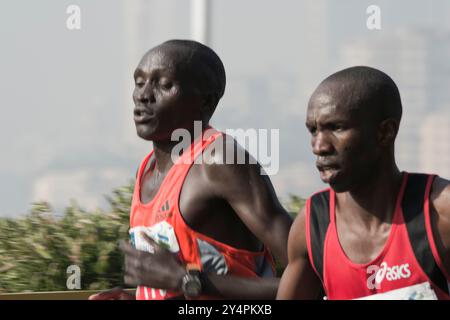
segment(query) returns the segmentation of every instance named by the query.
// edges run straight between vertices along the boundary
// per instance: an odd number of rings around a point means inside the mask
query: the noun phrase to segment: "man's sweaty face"
[[[366,169],[370,167],[371,152],[366,147],[361,121],[356,112],[345,106],[337,99],[330,94],[326,93],[315,93],[311,99],[308,106],[306,126],[311,134],[312,151],[317,157],[316,165],[319,171],[322,181],[329,184],[337,192],[341,192],[346,191],[354,185],[365,173]]]
[[[173,131],[178,128],[189,128],[193,125],[193,121],[199,119],[199,103],[198,96],[193,94],[193,91],[187,83],[186,79],[188,76],[181,71],[179,67],[179,62],[182,58],[174,49],[170,50],[166,48],[156,48],[144,56],[138,66],[134,74],[135,86],[133,94],[133,100],[135,104],[134,115],[134,119],[138,136],[142,137],[143,139],[156,141],[163,140],[169,140]]]

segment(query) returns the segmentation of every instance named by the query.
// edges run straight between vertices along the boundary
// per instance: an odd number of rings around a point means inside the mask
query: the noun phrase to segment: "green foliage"
[[[99,210],[92,212],[85,211],[74,201],[66,208],[63,217],[58,217],[54,214],[50,205],[45,202],[34,203],[28,215],[20,219],[0,218],[0,292],[11,292],[67,290],[66,283],[68,275],[66,271],[69,265],[78,265],[81,270],[81,289],[93,290],[109,288],[123,284],[123,256],[118,247],[119,240],[128,239],[129,215],[134,183],[130,181],[129,185],[116,189],[107,198],[110,208],[106,211]]]
[[[291,194],[289,196],[289,200],[285,203],[285,207],[292,217],[294,217],[299,213],[300,209],[304,207],[305,205],[306,200],[301,198],[301,197]]]
[[[84,211],[74,200],[61,216],[56,216],[48,202],[38,202],[33,204],[29,214],[20,219],[0,218],[0,293],[52,291],[67,290],[66,283],[68,275],[66,271],[70,265],[78,265],[81,270],[81,289],[90,290],[99,290],[123,285],[123,256],[118,246],[119,240],[128,240],[129,218],[129,212],[135,182],[131,181],[128,185],[114,190],[111,195],[106,197],[110,207],[107,211],[99,210],[92,212]],[[292,194],[284,206],[294,216],[304,204],[304,200]],[[277,264],[277,273],[281,275],[284,268]]]

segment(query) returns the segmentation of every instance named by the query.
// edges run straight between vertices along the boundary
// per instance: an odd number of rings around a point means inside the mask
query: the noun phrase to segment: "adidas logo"
[[[170,201],[166,200],[162,207],[158,210],[158,214],[159,213],[163,212],[171,210],[170,209],[169,202]]]
[[[159,210],[158,208],[158,210],[156,214],[156,220],[162,220],[166,219],[172,215],[172,211],[171,213],[170,208],[169,202],[170,201],[166,200]]]

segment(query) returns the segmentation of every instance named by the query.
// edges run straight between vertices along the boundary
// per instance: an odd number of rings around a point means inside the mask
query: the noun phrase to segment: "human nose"
[[[313,153],[318,156],[323,155],[327,155],[333,152],[333,147],[332,142],[331,142],[329,137],[326,132],[319,132],[314,136],[312,138],[312,142],[311,140],[312,145]]]
[[[141,86],[142,87],[136,86],[135,88],[134,97],[136,101],[142,104],[154,103],[155,101],[155,97],[154,92],[152,86],[150,82],[148,82]]]

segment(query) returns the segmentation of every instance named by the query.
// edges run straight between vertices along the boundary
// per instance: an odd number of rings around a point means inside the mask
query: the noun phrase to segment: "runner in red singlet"
[[[257,164],[251,164],[249,154],[245,150],[246,164],[238,164],[235,159],[227,165],[226,152],[239,147],[234,140],[210,127],[208,123],[225,89],[225,72],[219,57],[209,48],[195,41],[172,40],[152,49],[143,57],[134,74],[135,86],[133,97],[136,106],[134,111],[137,133],[142,138],[153,142],[153,150],[144,159],[139,168],[132,203],[130,218],[130,231],[131,243],[123,246],[126,259],[125,283],[137,286],[136,299],[156,300],[178,298],[200,299],[213,298],[273,299],[276,295],[279,279],[275,277],[273,255],[283,264],[287,263],[287,236],[292,221],[278,201],[269,179],[261,173],[261,167]],[[186,148],[178,159],[173,160],[173,151],[178,149],[178,141],[173,141],[172,134],[177,129],[185,129],[191,138]],[[119,288],[90,297],[94,299],[118,299],[133,298]],[[202,125],[199,134],[195,131],[194,121],[201,121]],[[213,161],[197,161],[201,156]]]
[[[397,168],[394,153],[394,142],[398,132],[402,111],[401,99],[396,85],[389,76],[378,70],[367,67],[353,67],[338,72],[325,79],[313,93],[308,106],[306,125],[311,134],[313,152],[317,157],[317,166],[322,180],[330,185],[329,189],[319,192],[310,197],[291,228],[288,246],[289,263],[283,275],[277,295],[277,299],[312,299],[325,297],[329,299],[417,299],[430,298],[449,299],[450,263],[450,182],[435,175],[404,173]]]

